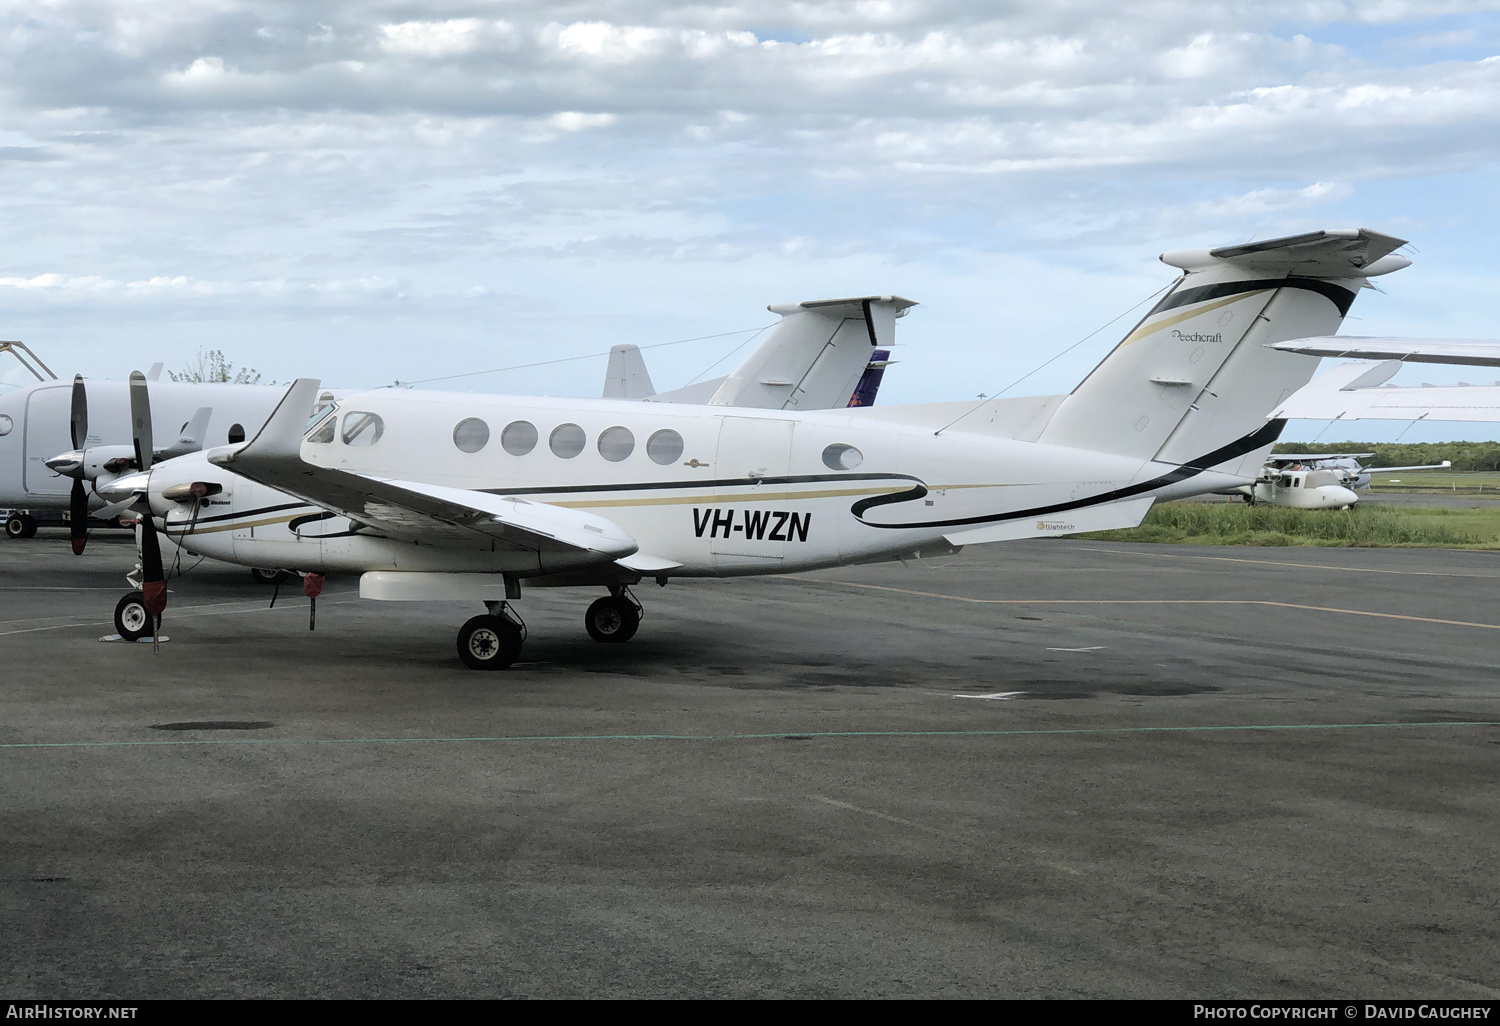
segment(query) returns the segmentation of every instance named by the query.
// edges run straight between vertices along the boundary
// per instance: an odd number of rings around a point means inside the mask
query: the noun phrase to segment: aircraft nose
[[[119,503],[130,499],[138,493],[147,493],[150,479],[149,471],[123,475],[110,481],[97,484],[94,491],[109,503]]]
[[[1353,490],[1340,486],[1333,486],[1328,488],[1328,504],[1340,507],[1353,505],[1359,501],[1358,496]]]
[[[44,461],[45,466],[62,476],[73,477],[80,477],[83,467],[83,453],[79,451],[71,451],[51,458]]]

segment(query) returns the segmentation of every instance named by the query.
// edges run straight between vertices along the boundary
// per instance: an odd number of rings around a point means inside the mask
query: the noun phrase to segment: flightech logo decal
[[[791,513],[787,511],[778,511],[741,508],[737,518],[735,509],[695,508],[693,512],[695,537],[726,538],[737,536],[750,540],[793,541],[806,542],[812,513]]]
[[[1051,521],[1036,521],[1036,529],[1040,532],[1050,532],[1069,531],[1074,530],[1074,525],[1070,523]]]

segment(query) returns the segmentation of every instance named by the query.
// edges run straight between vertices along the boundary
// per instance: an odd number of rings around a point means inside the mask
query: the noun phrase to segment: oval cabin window
[[[453,439],[455,446],[465,453],[476,453],[485,447],[489,440],[490,432],[486,422],[477,418],[468,418],[459,422],[453,432]]]
[[[509,424],[503,429],[501,437],[502,448],[508,453],[514,456],[523,456],[528,454],[535,448],[539,436],[536,427],[528,421],[520,420]]]
[[[377,443],[383,434],[383,420],[379,415],[369,412],[356,411],[348,414],[343,418],[342,441],[349,446],[371,446]]]
[[[633,451],[635,443],[634,436],[627,428],[620,426],[612,426],[600,434],[597,444],[598,451],[603,458],[611,462],[620,462],[629,457]]]
[[[846,444],[832,444],[825,448],[822,455],[822,460],[829,469],[836,470],[851,470],[859,466],[863,460],[863,455],[857,448]]]
[[[557,456],[564,459],[574,458],[582,452],[586,443],[586,434],[579,425],[568,423],[559,426],[553,430],[549,438],[549,445],[552,452]]]
[[[233,444],[245,441],[246,433],[244,427],[238,423],[234,423],[229,429],[227,438],[229,443]],[[186,430],[186,423],[183,429]]]
[[[674,430],[664,429],[653,433],[647,441],[646,450],[648,456],[654,463],[665,466],[675,463],[681,456],[684,450],[684,443],[680,434]]]

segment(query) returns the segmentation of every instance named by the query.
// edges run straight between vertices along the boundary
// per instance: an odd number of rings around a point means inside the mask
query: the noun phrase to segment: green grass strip
[[[1500,721],[1440,721],[1420,722],[1333,724],[1286,724],[1027,729],[986,730],[799,731],[712,735],[649,734],[484,736],[464,737],[303,739],[250,738],[240,739],[0,743],[0,749],[133,747],[227,745],[307,745],[529,742],[627,741],[740,741],[797,738],[931,737],[978,737],[1084,735],[1195,732],[1371,729],[1376,728],[1500,727]]]

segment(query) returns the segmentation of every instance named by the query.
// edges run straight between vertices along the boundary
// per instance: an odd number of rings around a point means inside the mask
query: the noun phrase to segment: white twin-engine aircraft
[[[805,387],[848,396],[875,346],[887,346],[906,299],[883,297],[781,305],[778,332],[823,339],[822,355],[799,381],[752,357],[702,405],[393,391],[344,396],[307,426],[319,382],[299,379],[250,442],[182,456],[107,484],[106,499],[141,498],[144,588],[122,599],[115,621],[126,638],[155,633],[165,598],[155,532],[162,529],[188,551],[238,563],[303,570],[315,596],[323,573],[360,573],[363,597],[385,600],[471,600],[489,607],[458,632],[458,655],[471,668],[505,668],[519,656],[525,629],[512,606],[525,585],[607,588],[585,615],[586,629],[598,641],[627,641],[637,630],[642,608],[628,590],[644,578],[723,577],[789,572],[891,559],[978,543],[1135,526],[1155,501],[1253,483],[1283,424],[1266,413],[1310,379],[1318,359],[1270,351],[1268,343],[1335,332],[1366,279],[1407,266],[1399,239],[1360,228],[1319,232],[1239,246],[1165,253],[1162,260],[1185,271],[1167,294],[1084,381],[1067,395],[923,405],[806,409],[798,401]]]

